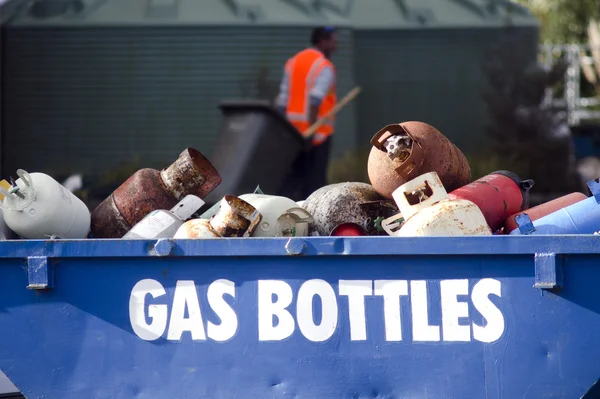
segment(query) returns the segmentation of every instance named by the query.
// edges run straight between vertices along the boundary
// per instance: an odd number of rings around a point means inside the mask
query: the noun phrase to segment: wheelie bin
[[[264,193],[277,194],[297,157],[307,147],[299,131],[277,110],[264,101],[256,100],[223,101],[219,106],[223,115],[223,122],[217,145],[211,157],[211,161],[222,177],[222,182],[206,199],[207,203],[215,203],[226,195],[239,195],[253,191],[259,184]]]
[[[26,397],[54,399],[107,398],[441,398],[446,399],[589,398],[600,373],[600,299],[595,288],[600,276],[600,236],[385,237],[355,237],[265,238],[206,240],[156,240],[0,241],[0,368]]]

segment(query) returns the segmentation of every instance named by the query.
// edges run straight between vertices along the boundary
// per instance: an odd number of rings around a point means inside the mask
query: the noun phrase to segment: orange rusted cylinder
[[[471,178],[471,172],[468,162],[463,153],[438,130],[432,126],[422,122],[412,121],[395,124],[387,125],[374,135],[371,141],[372,147],[368,162],[368,175],[372,185],[381,196],[392,199],[392,192],[405,183],[425,173],[436,172],[440,178],[447,192],[468,184]]]

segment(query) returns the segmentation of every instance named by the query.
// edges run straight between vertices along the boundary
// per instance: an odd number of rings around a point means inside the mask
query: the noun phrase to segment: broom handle
[[[347,93],[340,101],[336,103],[328,113],[320,118],[304,132],[304,137],[308,138],[312,137],[315,133],[325,122],[329,118],[334,115],[350,102],[356,98],[361,91],[361,88],[357,86]]]

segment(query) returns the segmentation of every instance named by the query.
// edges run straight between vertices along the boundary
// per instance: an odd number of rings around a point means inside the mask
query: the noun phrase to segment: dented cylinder
[[[376,133],[371,140],[372,147],[368,161],[368,175],[371,183],[380,195],[388,199],[392,199],[392,192],[405,183],[425,173],[436,172],[448,192],[469,183],[471,174],[469,164],[463,153],[441,133],[434,127],[423,122],[411,121],[386,126]]]
[[[119,187],[92,212],[92,234],[94,238],[121,238],[136,224],[152,211],[160,209],[170,209],[186,196],[190,194],[201,198],[205,197],[221,183],[221,177],[210,161],[195,149],[189,148],[184,150],[173,164],[161,171],[147,168],[139,170]]]
[[[495,171],[469,184],[459,188],[448,194],[449,199],[461,199],[468,200],[476,204],[482,212],[488,224],[492,231],[496,231],[501,228],[508,217],[527,208],[529,203],[529,191],[534,185],[533,179],[521,180],[519,176],[509,171]]]

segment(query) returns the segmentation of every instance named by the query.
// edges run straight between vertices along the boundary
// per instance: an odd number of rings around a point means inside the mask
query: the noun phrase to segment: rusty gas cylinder
[[[223,237],[249,237],[253,234],[261,220],[262,216],[254,207],[247,202],[237,197],[228,195],[221,200],[218,212],[211,218],[210,222],[214,229]]]
[[[380,195],[388,199],[392,199],[392,192],[405,183],[425,173],[436,172],[444,185],[445,189],[449,192],[470,182],[470,168],[468,162],[462,152],[441,133],[434,127],[425,123],[416,121],[411,121],[396,124],[387,125],[374,135],[371,141],[372,147],[368,161],[368,175],[371,183]]]
[[[183,151],[175,162],[161,171],[148,168],[139,170],[120,186],[93,211],[91,231],[94,238],[121,238],[136,224],[152,211],[160,209],[170,209],[187,195],[194,195],[201,198],[205,197],[221,183],[221,177],[210,161],[195,149],[188,148]]]
[[[369,235],[366,229],[359,225],[355,223],[342,223],[334,228],[330,234],[330,236],[365,236]]]

